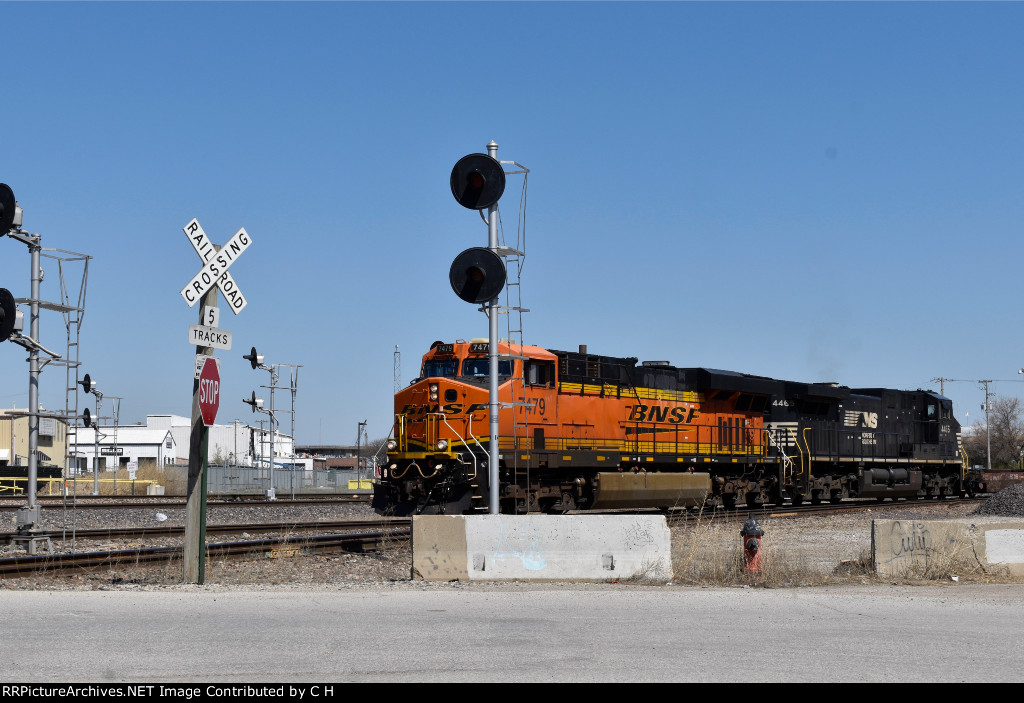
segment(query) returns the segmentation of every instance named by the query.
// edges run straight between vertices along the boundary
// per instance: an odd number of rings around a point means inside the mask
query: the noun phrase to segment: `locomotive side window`
[[[927,419],[931,420],[936,419],[936,405],[933,403],[928,403],[926,407],[926,413]]]
[[[486,356],[476,358],[467,358],[464,362],[462,376],[477,377],[488,377],[490,372],[489,365],[489,360]],[[511,376],[512,369],[511,360],[499,360],[498,372],[500,376]]]
[[[422,370],[421,377],[425,378],[436,377],[453,377],[457,375],[458,360],[454,359],[432,359],[424,362]]]
[[[528,360],[526,363],[526,380],[528,385],[537,386],[554,387],[554,362],[546,361]]]

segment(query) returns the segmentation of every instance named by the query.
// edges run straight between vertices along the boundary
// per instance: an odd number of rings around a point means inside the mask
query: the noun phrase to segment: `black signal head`
[[[82,415],[83,425],[86,427],[91,427],[92,421],[90,412],[88,408],[85,408]]]
[[[499,162],[489,155],[476,153],[462,157],[453,168],[450,180],[452,193],[458,203],[467,208],[477,210],[486,209],[497,203],[503,193],[505,186],[505,174]]]
[[[497,296],[505,286],[506,272],[504,264],[498,255],[486,248],[474,247],[464,251],[456,257],[450,269],[450,283],[457,296],[468,302],[478,304],[488,302]]]
[[[0,236],[5,235],[13,226],[16,208],[16,201],[12,190],[7,184],[0,183]]]
[[[6,289],[0,288],[0,342],[5,341],[10,337],[16,324],[17,310],[13,295]]]
[[[262,364],[263,356],[258,354],[255,347],[253,346],[249,355],[243,355],[243,359],[250,361],[251,367],[253,370],[257,369],[260,364]]]

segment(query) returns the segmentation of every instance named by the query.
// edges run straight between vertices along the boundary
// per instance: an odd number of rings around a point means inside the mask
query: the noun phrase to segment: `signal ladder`
[[[521,274],[525,259],[525,204],[526,188],[529,169],[513,161],[501,161],[502,164],[513,164],[522,170],[506,171],[506,175],[524,174],[515,246],[499,245],[494,253],[503,258],[506,271],[506,280],[504,288],[504,305],[496,306],[498,313],[505,316],[505,338],[510,347],[508,355],[500,355],[502,360],[508,359],[515,369],[515,360],[520,360],[520,372],[511,377],[512,402],[499,407],[512,407],[512,461],[507,464],[511,467],[516,484],[522,477],[526,486],[530,486],[529,475],[529,462],[520,467],[521,456],[528,443],[529,427],[525,394],[525,357],[522,353],[523,341],[523,314],[530,311],[522,306]],[[503,239],[499,208],[497,212],[499,219],[499,231]],[[518,347],[519,353],[512,353]]]
[[[78,439],[81,417],[78,400],[80,359],[80,330],[85,311],[85,304],[90,256],[63,251],[51,257],[57,260],[61,302],[57,304],[39,303],[41,307],[61,312],[65,323],[67,352],[63,360],[55,359],[54,363],[64,366],[66,379],[64,418],[66,422],[65,464],[64,479],[74,478],[79,472],[77,453],[80,449]],[[71,279],[80,267],[76,298],[72,299]],[[74,529],[72,525],[72,549],[74,549]],[[77,491],[73,491],[71,497],[73,502]]]

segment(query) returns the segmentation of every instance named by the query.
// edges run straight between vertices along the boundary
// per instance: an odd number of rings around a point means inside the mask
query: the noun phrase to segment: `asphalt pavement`
[[[1019,653],[1024,650],[1024,587],[1019,585],[857,586],[775,589],[611,585],[550,586],[538,584],[413,584],[334,590],[219,590],[198,585],[144,590],[77,591],[6,591],[2,595],[0,669],[4,682],[212,683],[475,682],[975,682],[1024,680]]]

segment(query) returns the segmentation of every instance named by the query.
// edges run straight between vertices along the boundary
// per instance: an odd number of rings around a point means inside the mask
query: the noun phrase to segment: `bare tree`
[[[1021,466],[1024,443],[1024,405],[1019,398],[997,397],[990,399],[990,406],[988,414],[989,428],[980,420],[970,428],[964,428],[963,440],[971,464],[988,465],[988,445],[991,441],[992,468],[1015,468]]]
[[[992,450],[993,466],[1020,466],[1021,452],[1024,447],[1024,421],[1022,417],[1023,408],[1019,398],[999,397],[992,404],[992,408],[990,412],[990,420],[992,427]]]

